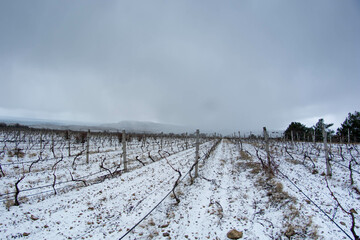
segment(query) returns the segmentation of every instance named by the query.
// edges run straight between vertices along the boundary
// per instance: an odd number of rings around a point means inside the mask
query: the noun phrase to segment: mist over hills
[[[124,130],[127,132],[142,133],[172,133],[176,134],[187,133],[194,133],[197,129],[196,127],[184,126],[151,122],[147,121],[121,121],[117,123],[110,123],[102,124],[78,122],[49,120],[41,119],[22,118],[0,117],[0,122],[8,124],[20,124],[35,128],[39,128],[59,130],[86,131],[90,130],[96,132],[104,131],[117,132]],[[233,131],[229,129],[204,129],[198,126],[200,132],[208,134],[219,133],[224,136],[228,135],[229,136],[234,134],[238,136],[239,131]],[[241,136],[244,137],[253,134],[257,136],[262,136],[262,129],[258,129],[254,131],[241,131]],[[284,131],[285,130],[269,130],[270,137],[281,137]]]
[[[194,132],[196,128],[190,128],[190,127],[167,124],[158,123],[142,121],[121,121],[117,123],[98,124],[90,123],[69,122],[63,121],[55,121],[38,119],[18,118],[0,118],[0,122],[3,122],[7,124],[19,124],[24,125],[35,128],[42,128],[60,130],[87,131],[87,130],[94,131],[110,131],[115,132],[125,130],[126,132],[147,133],[175,133]]]

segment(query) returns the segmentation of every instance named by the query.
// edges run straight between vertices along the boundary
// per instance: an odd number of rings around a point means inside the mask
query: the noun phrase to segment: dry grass
[[[286,161],[295,165],[303,164],[300,162],[300,161],[289,158],[285,158]]]
[[[25,203],[29,201],[29,199],[25,196],[21,197],[20,196],[19,200],[21,203]]]
[[[282,183],[278,182],[274,176],[269,174],[258,174],[255,182],[255,186],[262,189],[266,191],[266,196],[268,197],[267,208],[274,208],[283,212],[284,224],[281,233],[284,236],[289,239],[303,239],[303,236],[307,236],[313,239],[318,239],[319,237],[317,233],[317,226],[312,223],[311,217],[301,215],[299,209],[296,205],[297,204],[297,200],[286,192]],[[261,164],[259,167],[261,171]]]
[[[155,226],[156,225],[153,219],[150,219],[148,223],[150,226]]]
[[[289,239],[303,239],[303,236],[307,236],[311,239],[319,239],[318,232],[318,226],[313,224],[311,216],[304,219],[304,217],[301,217],[299,212],[294,205],[290,205],[288,209],[290,210],[289,214],[285,216],[285,220],[286,222],[284,226],[285,231],[283,231],[283,234]],[[303,222],[300,221],[302,218]]]
[[[256,175],[261,172],[263,171],[261,164],[261,163],[256,162],[252,161],[248,161],[246,162],[238,162],[236,166],[237,170],[244,169],[250,169],[250,173],[254,175]]]
[[[33,158],[38,155],[35,153],[29,153],[28,156],[29,158]]]
[[[22,149],[16,149],[14,153],[11,152],[9,152],[9,154],[12,153],[13,156],[17,156],[19,158],[24,158],[25,154],[25,153],[20,150]]]
[[[8,151],[7,153],[8,157],[14,157],[15,154],[11,151]]]
[[[284,205],[285,205],[290,202],[296,203],[296,199],[290,196],[287,192],[283,190],[283,186],[282,183],[278,182],[274,179],[272,175],[264,175],[267,177],[263,177],[263,174],[256,179],[256,180],[255,184],[260,187],[261,187],[267,191],[266,195],[268,196],[269,200],[269,206],[274,207],[278,207]]]
[[[257,148],[261,148],[263,146],[259,143],[249,143],[252,145]]]
[[[252,158],[248,153],[244,151],[240,151],[240,158],[243,160],[251,160]]]
[[[170,210],[171,211],[167,211],[166,216],[168,219],[171,219],[175,217],[175,215],[174,211]]]
[[[9,199],[4,202],[4,203],[7,210],[9,211],[11,206],[14,206],[14,200],[10,199]]]

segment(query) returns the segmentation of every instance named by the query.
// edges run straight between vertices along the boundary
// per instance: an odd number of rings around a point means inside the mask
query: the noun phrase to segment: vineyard
[[[360,159],[359,146],[355,144],[329,144],[326,152],[323,143],[305,142],[289,142],[272,139],[219,138],[198,134],[183,135],[111,133],[97,132],[39,131],[3,129],[0,133],[0,199],[1,203],[0,232],[1,239],[203,239],[228,239],[227,234],[235,228],[243,239],[359,239],[360,181]],[[326,158],[329,158],[331,175],[326,167]]]

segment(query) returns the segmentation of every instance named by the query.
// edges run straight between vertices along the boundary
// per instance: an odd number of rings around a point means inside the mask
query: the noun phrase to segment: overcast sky
[[[261,130],[264,125],[271,129],[284,129],[293,121],[299,121],[309,126],[314,125],[320,117],[339,126],[349,112],[360,111],[360,2],[346,0],[250,1],[153,1],[25,1],[0,1],[0,116],[19,117],[101,123],[110,123],[125,120],[149,121],[174,124],[195,126],[201,129]]]

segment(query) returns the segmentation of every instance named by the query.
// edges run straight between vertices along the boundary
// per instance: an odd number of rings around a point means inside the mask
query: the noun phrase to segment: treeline
[[[8,124],[1,122],[0,123],[0,128],[18,129],[19,130],[26,129],[30,129],[30,127],[28,126],[22,125],[18,123],[12,124]]]
[[[284,133],[286,139],[290,140],[293,139],[297,141],[323,141],[323,127],[326,132],[328,140],[334,142],[352,143],[356,143],[360,142],[360,112],[355,111],[354,113],[349,113],[345,120],[337,130],[336,132],[330,129],[331,126],[333,126],[333,123],[325,123],[323,118],[319,119],[317,123],[313,127],[308,127],[303,124],[299,122],[292,122],[288,127]]]

